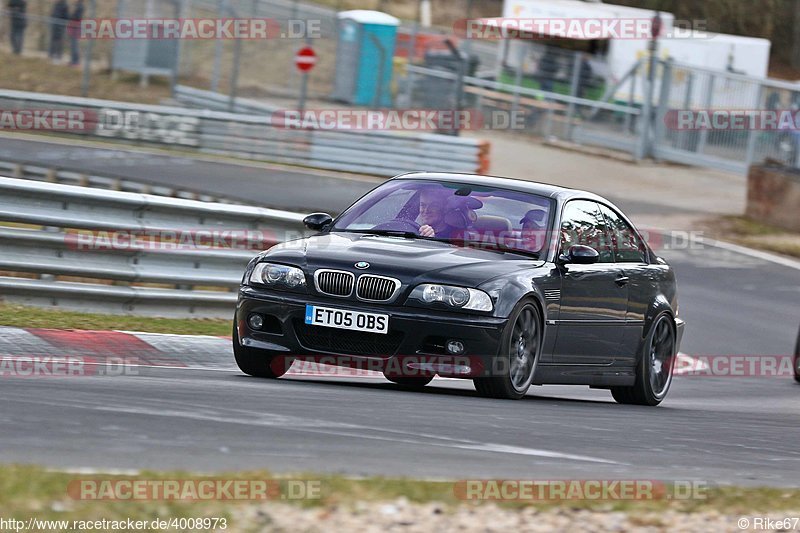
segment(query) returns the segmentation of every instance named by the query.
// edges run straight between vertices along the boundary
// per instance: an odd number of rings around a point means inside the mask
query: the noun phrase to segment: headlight
[[[259,263],[253,270],[249,279],[250,283],[294,289],[301,288],[305,288],[306,282],[304,273],[300,268],[272,263]]]
[[[426,304],[431,304],[442,303],[454,308],[482,311],[492,311],[493,307],[491,300],[488,294],[480,290],[476,289],[434,284],[424,284],[416,287],[408,298],[415,299]]]

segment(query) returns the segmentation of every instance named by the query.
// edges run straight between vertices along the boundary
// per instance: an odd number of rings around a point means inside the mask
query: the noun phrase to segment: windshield
[[[538,255],[545,248],[551,216],[553,201],[542,196],[512,190],[458,183],[416,180],[392,180],[363,197],[339,217],[331,231],[370,233],[407,237],[435,239],[458,245],[519,252]]]

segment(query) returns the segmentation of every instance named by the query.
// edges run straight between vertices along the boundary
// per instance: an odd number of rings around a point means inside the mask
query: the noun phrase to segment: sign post
[[[307,96],[308,80],[309,72],[316,65],[317,57],[313,49],[310,45],[306,45],[298,51],[294,59],[296,67],[302,74],[301,85],[301,89],[299,98],[298,109],[301,115],[304,113]]]

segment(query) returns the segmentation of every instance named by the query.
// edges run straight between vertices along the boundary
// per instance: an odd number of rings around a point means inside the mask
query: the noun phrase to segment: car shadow
[[[283,383],[311,384],[328,388],[343,388],[395,392],[405,394],[415,394],[432,396],[472,398],[485,402],[501,402],[506,403],[510,401],[508,400],[481,397],[473,388],[454,388],[445,386],[435,381],[421,389],[415,389],[398,385],[390,382],[341,378],[323,380],[299,376],[287,376],[279,379]],[[610,403],[615,404],[609,393],[609,400],[596,398],[580,398],[545,395],[537,395],[535,390],[539,387],[534,386],[521,401],[530,402],[538,402],[555,401],[577,405],[605,405]],[[260,379],[242,375],[242,379]],[[638,407],[636,406],[618,406],[622,407]],[[381,378],[369,378],[377,380]],[[465,384],[470,380],[464,380]]]

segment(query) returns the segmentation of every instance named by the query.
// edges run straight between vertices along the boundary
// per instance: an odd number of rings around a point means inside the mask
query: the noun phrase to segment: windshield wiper
[[[538,252],[525,251],[517,249],[505,249],[501,248],[498,250],[509,253],[522,255],[534,259],[540,259],[540,253]]]
[[[502,253],[507,253],[516,254],[535,259],[540,259],[541,253],[514,248],[495,245],[485,245],[476,247],[478,249],[488,251],[492,251]]]
[[[389,236],[407,238],[419,238],[420,236],[415,233],[410,231],[392,230],[347,230],[348,232],[355,233],[370,235],[383,236]]]

